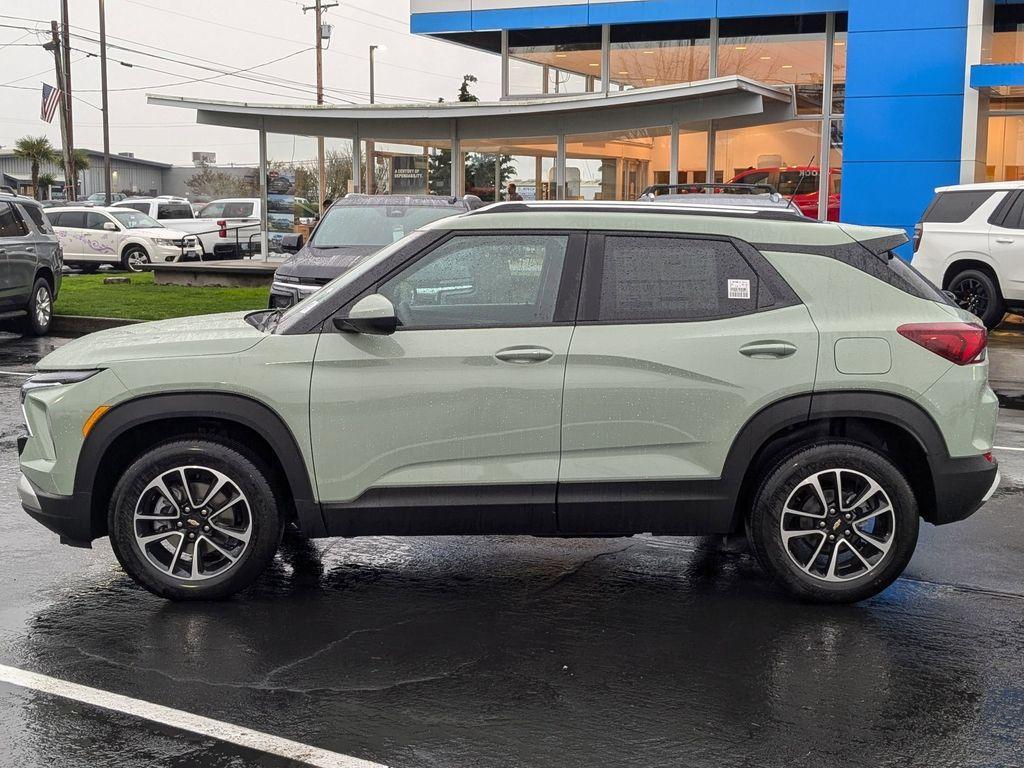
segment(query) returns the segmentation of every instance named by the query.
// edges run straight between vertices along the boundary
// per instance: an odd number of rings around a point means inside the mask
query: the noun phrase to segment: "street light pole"
[[[111,163],[109,143],[109,121],[107,75],[106,35],[105,28],[105,9],[104,0],[98,0],[99,6],[99,28],[101,75],[103,140],[104,162],[105,206],[110,206],[112,201],[111,192]]]
[[[380,45],[369,45],[369,104],[375,104],[375,52],[378,50],[386,50],[386,46]],[[373,193],[375,184],[375,168],[374,145],[373,141],[367,140],[367,191],[371,194]]]

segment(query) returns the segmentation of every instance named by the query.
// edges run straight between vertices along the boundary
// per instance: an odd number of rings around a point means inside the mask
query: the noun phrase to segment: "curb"
[[[74,337],[86,335],[97,331],[139,323],[144,321],[129,319],[85,316],[55,315],[52,320],[50,331],[53,335]]]

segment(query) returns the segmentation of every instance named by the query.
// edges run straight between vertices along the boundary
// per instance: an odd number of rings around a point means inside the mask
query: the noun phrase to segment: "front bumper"
[[[32,518],[60,536],[61,543],[81,547],[91,547],[91,541],[96,537],[92,529],[91,512],[91,499],[88,494],[77,494],[70,496],[60,496],[45,494],[32,484],[23,473],[18,480],[18,491],[23,509]]]
[[[961,521],[978,511],[992,496],[998,487],[1001,477],[997,463],[994,459],[990,461],[982,455],[964,458],[947,458],[932,468],[935,492],[935,505],[930,514],[924,514],[925,519],[937,525]]]

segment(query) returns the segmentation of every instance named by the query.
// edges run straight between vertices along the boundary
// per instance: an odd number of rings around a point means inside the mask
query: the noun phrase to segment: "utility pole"
[[[64,100],[66,115],[66,152],[68,159],[67,163],[71,176],[65,178],[65,193],[67,201],[75,201],[77,197],[77,173],[74,166],[74,149],[73,106],[70,45],[70,30],[68,0],[62,0],[61,14],[62,36],[62,45],[64,80]]]
[[[45,50],[53,51],[56,77],[56,86],[61,92],[61,101],[59,107],[59,113],[65,181],[65,190],[67,190],[71,176],[71,152],[68,134],[66,103],[70,101],[70,96],[66,89],[61,52],[62,48],[57,20],[51,20],[51,41],[43,46]],[[39,199],[39,189],[34,189],[34,195]]]
[[[323,79],[322,56],[323,24],[322,19],[323,11],[337,6],[339,3],[322,4],[321,0],[316,0],[315,5],[303,7],[303,12],[315,10],[315,38],[317,101],[318,106],[323,104]],[[319,208],[322,216],[324,212],[323,208],[326,197],[325,158],[325,144],[323,136],[318,136],[317,140],[318,144],[318,182]]]
[[[370,195],[374,193],[376,178],[375,168],[376,164],[375,157],[375,147],[373,141],[367,140],[367,190]],[[375,103],[375,52],[378,50],[386,50],[386,46],[381,45],[371,44],[369,47],[369,102],[371,105]]]
[[[109,143],[109,117],[107,79],[107,65],[105,19],[105,7],[104,0],[98,0],[99,6],[99,28],[101,75],[103,138],[104,168],[105,205],[110,206],[112,201],[111,178],[111,161]]]

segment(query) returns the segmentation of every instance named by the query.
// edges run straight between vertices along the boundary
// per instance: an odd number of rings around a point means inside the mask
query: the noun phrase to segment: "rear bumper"
[[[29,516],[60,536],[61,543],[82,547],[90,547],[92,541],[95,537],[91,528],[91,498],[86,494],[77,494],[70,496],[58,496],[45,494],[32,484],[25,475],[21,475],[18,482],[18,491],[22,507]]]
[[[1000,475],[997,462],[988,460],[982,456],[964,458],[945,459],[938,465],[933,467],[933,474],[935,490],[935,506],[930,515],[925,515],[925,519],[934,524],[940,525],[964,520],[979,510],[984,503],[988,501],[995,492],[1000,482]]]

